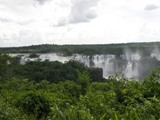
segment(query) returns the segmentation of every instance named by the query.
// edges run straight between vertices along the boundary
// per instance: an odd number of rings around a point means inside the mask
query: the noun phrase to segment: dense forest
[[[146,54],[150,52],[155,48],[160,48],[160,42],[151,42],[149,43],[135,43],[117,44],[106,44],[88,45],[54,45],[48,44],[36,45],[28,46],[18,47],[0,48],[0,52],[7,53],[50,53],[52,52],[57,53],[61,53],[65,55],[80,54],[92,55],[99,54],[112,54],[119,55],[123,53],[125,49],[129,49],[133,51],[138,51],[136,50],[143,51],[143,54]]]
[[[96,68],[89,68],[82,64],[74,61],[70,61],[65,63],[45,61],[40,61],[28,62],[23,65],[19,64],[20,57],[11,57],[6,54],[0,54],[0,97],[1,95],[0,104],[0,120],[123,120],[156,120],[160,119],[160,73],[159,75],[160,69],[154,70],[149,76],[142,80],[128,80],[125,76],[121,75],[117,75],[111,76],[107,79],[102,78],[102,69]]]

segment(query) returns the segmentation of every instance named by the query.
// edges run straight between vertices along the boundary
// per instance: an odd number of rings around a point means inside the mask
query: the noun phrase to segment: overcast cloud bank
[[[22,0],[15,0],[17,1],[9,0],[0,0],[0,47],[15,46],[22,46],[27,45],[47,43],[54,44],[100,44],[115,43],[138,42],[143,42],[160,41],[160,10],[159,8],[160,4],[160,0],[120,0],[122,1],[116,0],[109,1],[105,0]]]

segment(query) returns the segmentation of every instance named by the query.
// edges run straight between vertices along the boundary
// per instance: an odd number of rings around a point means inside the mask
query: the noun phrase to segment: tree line
[[[79,54],[91,55],[100,54],[112,54],[119,55],[123,54],[125,49],[129,49],[134,52],[134,51],[138,51],[136,50],[143,52],[143,54],[147,54],[151,52],[155,47],[158,48],[160,48],[160,42],[151,42],[149,43],[132,43],[114,44],[98,44],[92,45],[94,44],[88,45],[60,45],[50,44],[34,45],[30,46],[16,47],[0,48],[0,52],[7,53],[53,53],[51,52],[58,53],[63,53],[61,54],[66,55]]]

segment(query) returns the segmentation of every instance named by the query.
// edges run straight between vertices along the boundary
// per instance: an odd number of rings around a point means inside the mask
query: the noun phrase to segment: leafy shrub
[[[50,110],[50,106],[49,102],[45,97],[43,94],[33,93],[35,92],[31,92],[27,93],[22,96],[21,97],[21,98],[16,101],[16,106],[29,115],[29,114],[34,115],[37,119],[38,120],[42,118],[44,118],[49,114]]]
[[[90,80],[91,82],[88,72],[85,71],[81,73],[79,71],[78,76],[78,84],[81,85],[82,91],[81,89],[82,95],[85,95],[90,84]]]
[[[70,95],[70,97],[74,97],[78,98],[80,96],[81,90],[81,86],[72,81],[68,81],[70,80],[63,82],[60,83],[61,92],[62,90],[63,92],[64,93]]]
[[[19,113],[21,112],[16,109],[6,104],[2,103],[0,103],[0,120],[24,120],[25,116],[23,116]]]
[[[52,115],[48,117],[50,118],[47,119],[51,120],[55,119],[53,120],[96,120],[91,114],[89,109],[84,106],[83,107],[70,105],[70,107],[69,105],[67,110],[66,108],[63,112],[60,108],[59,110],[59,107],[55,105],[55,106],[51,108],[52,112]],[[102,118],[101,120],[103,120]]]
[[[147,76],[146,80],[145,78],[142,84],[143,86],[143,93],[146,99],[147,98],[148,98],[156,96],[160,98],[160,86],[159,88],[160,84],[160,69],[156,69],[158,70],[153,70],[149,76],[148,78]]]

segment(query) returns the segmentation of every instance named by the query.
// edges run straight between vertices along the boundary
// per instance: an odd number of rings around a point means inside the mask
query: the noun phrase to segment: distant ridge
[[[80,54],[90,55],[99,54],[116,54],[118,55],[123,53],[125,49],[129,49],[133,51],[137,51],[138,50],[143,52],[146,53],[153,50],[153,49],[158,48],[159,50],[160,46],[160,42],[143,42],[139,43],[135,42],[136,43],[129,43],[111,44],[91,44],[73,45],[63,45],[49,44],[33,45],[29,46],[13,47],[1,47],[0,50],[1,53],[61,53],[65,55]]]

